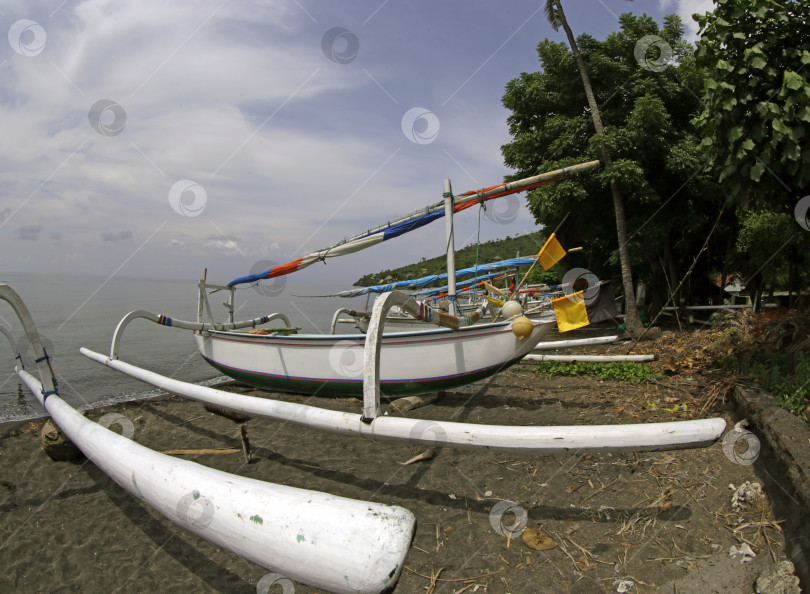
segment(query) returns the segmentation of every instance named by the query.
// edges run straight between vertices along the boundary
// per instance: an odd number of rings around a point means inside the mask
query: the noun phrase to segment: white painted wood
[[[450,179],[444,179],[444,205],[446,224],[446,261],[449,310],[449,314],[459,317],[460,313],[456,301],[455,253],[454,240],[454,201]]]
[[[40,377],[40,383],[45,388],[40,390],[40,395],[46,398],[58,392],[49,356],[42,345],[39,334],[29,310],[20,296],[10,287],[6,284],[0,282],[0,300],[6,301],[12,308],[17,316],[31,345],[34,356],[34,362]],[[16,347],[13,343],[10,333],[4,333],[12,345],[16,352]]]
[[[379,416],[369,423],[363,423],[361,415],[330,410],[299,404],[235,394],[179,381],[137,367],[119,360],[113,360],[82,347],[81,353],[93,360],[169,392],[224,408],[341,434],[356,434],[376,441],[385,440],[403,441],[441,447],[494,449],[509,451],[530,451],[546,454],[592,451],[639,451],[677,449],[710,445],[722,435],[726,422],[721,418],[689,421],[627,425],[569,426],[501,426],[412,419],[401,417]]]
[[[549,361],[566,362],[599,362],[603,363],[620,361],[635,362],[648,362],[657,360],[657,356],[653,354],[647,355],[642,354],[634,355],[545,355],[527,354],[522,361],[539,362]]]
[[[402,508],[343,498],[320,492],[277,485],[230,474],[153,451],[88,420],[57,396],[52,395],[43,401],[41,384],[25,370],[17,370],[18,375],[43,405],[59,427],[84,454],[123,488],[180,526],[253,562],[296,581],[332,592],[383,592],[393,588],[398,579],[413,536],[416,520],[411,512]]]
[[[618,340],[618,335],[611,335],[613,336],[596,337],[580,339],[541,342],[536,345],[533,350],[552,350],[577,347],[612,343]]]

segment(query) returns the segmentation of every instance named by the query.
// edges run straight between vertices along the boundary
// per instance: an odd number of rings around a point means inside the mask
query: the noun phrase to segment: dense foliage
[[[757,292],[766,285],[794,291],[804,288],[810,276],[810,233],[796,224],[795,217],[807,213],[794,213],[801,197],[810,194],[810,50],[810,2],[803,0],[717,0],[713,13],[697,17],[702,35],[696,50],[696,63],[704,72],[705,84],[703,97],[704,109],[695,122],[703,136],[702,147],[725,194],[737,206],[754,212],[739,211],[740,234],[736,239],[734,267],[749,280],[749,291]]]
[[[715,11],[697,18],[701,28],[701,40],[697,43],[696,60],[705,73],[704,108],[697,122],[704,136],[703,145],[724,187],[730,195],[745,203],[751,202],[770,208],[787,204],[792,208],[798,198],[810,192],[810,146],[807,141],[810,130],[810,3],[806,0],[716,0]]]
[[[720,209],[721,194],[706,169],[693,121],[702,108],[699,96],[702,79],[683,35],[683,24],[677,16],[667,16],[661,28],[651,17],[625,14],[620,17],[620,30],[601,42],[582,34],[577,41],[589,70],[605,128],[604,137],[594,136],[573,55],[565,44],[544,40],[537,45],[542,71],[524,74],[508,83],[502,102],[512,113],[508,120],[513,141],[501,148],[507,165],[516,169],[515,178],[599,157],[599,142],[604,139],[613,157],[613,166],[594,175],[582,176],[535,190],[529,196],[529,205],[538,223],[553,225],[569,210],[587,239],[591,255],[588,267],[601,278],[617,276],[616,235],[609,184],[612,178],[618,182],[626,201],[626,214],[634,275],[650,284],[655,305],[663,305],[669,282],[676,284],[700,247]],[[718,235],[718,245],[702,263],[690,288],[692,294],[709,297],[709,267],[721,268],[725,243]]]

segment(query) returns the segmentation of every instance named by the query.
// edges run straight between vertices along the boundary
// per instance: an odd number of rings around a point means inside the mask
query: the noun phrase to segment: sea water
[[[49,354],[59,385],[60,396],[80,410],[157,396],[163,393],[144,383],[87,359],[78,350],[82,346],[108,356],[115,325],[130,311],[141,309],[183,320],[196,321],[197,303],[196,281],[48,275],[8,275],[0,279],[19,294],[29,309]],[[126,328],[119,350],[119,359],[170,377],[193,383],[216,384],[224,379],[201,358],[190,331],[158,325],[138,318]],[[332,315],[340,306],[363,310],[366,298],[305,298],[300,296],[330,294],[348,287],[285,282],[236,290],[234,319],[242,320],[278,312],[283,313],[303,332],[329,333]],[[0,422],[30,419],[45,415],[45,411],[13,371],[15,354],[5,338],[0,336]],[[15,338],[27,369],[36,375],[33,354],[14,311],[3,301],[0,305],[0,322]],[[218,292],[209,297],[216,321],[224,321],[228,315],[222,304],[228,297],[227,292]],[[351,325],[343,325],[337,332],[353,332]]]

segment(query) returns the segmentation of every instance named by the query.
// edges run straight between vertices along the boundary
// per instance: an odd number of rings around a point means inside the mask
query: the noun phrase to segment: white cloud
[[[698,33],[699,29],[697,22],[693,20],[692,15],[696,13],[702,14],[713,11],[714,5],[712,0],[659,0],[660,7],[668,13],[674,11],[680,16],[684,23],[685,27],[685,38],[690,41],[694,42],[699,39]]]
[[[222,277],[243,274],[258,258],[284,262],[441,199],[442,179],[450,177],[457,193],[500,182],[506,171],[499,148],[508,139],[501,97],[507,80],[537,67],[535,44],[552,33],[540,15],[515,33],[537,2],[516,0],[514,13],[484,4],[469,12],[439,4],[430,7],[430,28],[424,12],[402,3],[387,3],[377,13],[364,3],[310,3],[305,13],[297,3],[275,0],[260,3],[91,0],[58,4],[43,0],[8,0],[3,7],[5,25],[25,17],[39,22],[48,35],[42,53],[31,58],[16,54],[0,34],[0,267],[15,266],[14,241],[47,232],[52,240],[26,244],[37,271],[113,272],[126,260],[124,273],[171,274],[208,268]],[[414,238],[313,269],[311,278],[324,273],[354,281],[363,266],[373,271],[443,251],[443,225],[437,223]],[[441,121],[439,136],[431,145],[415,145],[402,134],[401,117],[414,105],[431,109]],[[357,35],[360,45],[357,59],[347,64],[332,63],[322,52],[321,37],[332,26],[345,26]],[[205,190],[205,206],[194,218],[177,213],[169,203],[169,190],[178,180],[192,180]],[[482,222],[482,240],[535,230],[524,207],[513,227]],[[477,236],[477,216],[469,214],[457,220],[458,244]],[[105,98],[118,105],[100,113],[93,128],[89,109]],[[608,32],[586,29],[600,39]]]

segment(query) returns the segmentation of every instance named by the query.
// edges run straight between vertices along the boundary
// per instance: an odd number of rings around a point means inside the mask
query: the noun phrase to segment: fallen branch
[[[216,454],[235,454],[240,452],[240,449],[230,448],[205,448],[203,449],[179,449],[162,451],[161,453],[167,455],[193,455]]]

